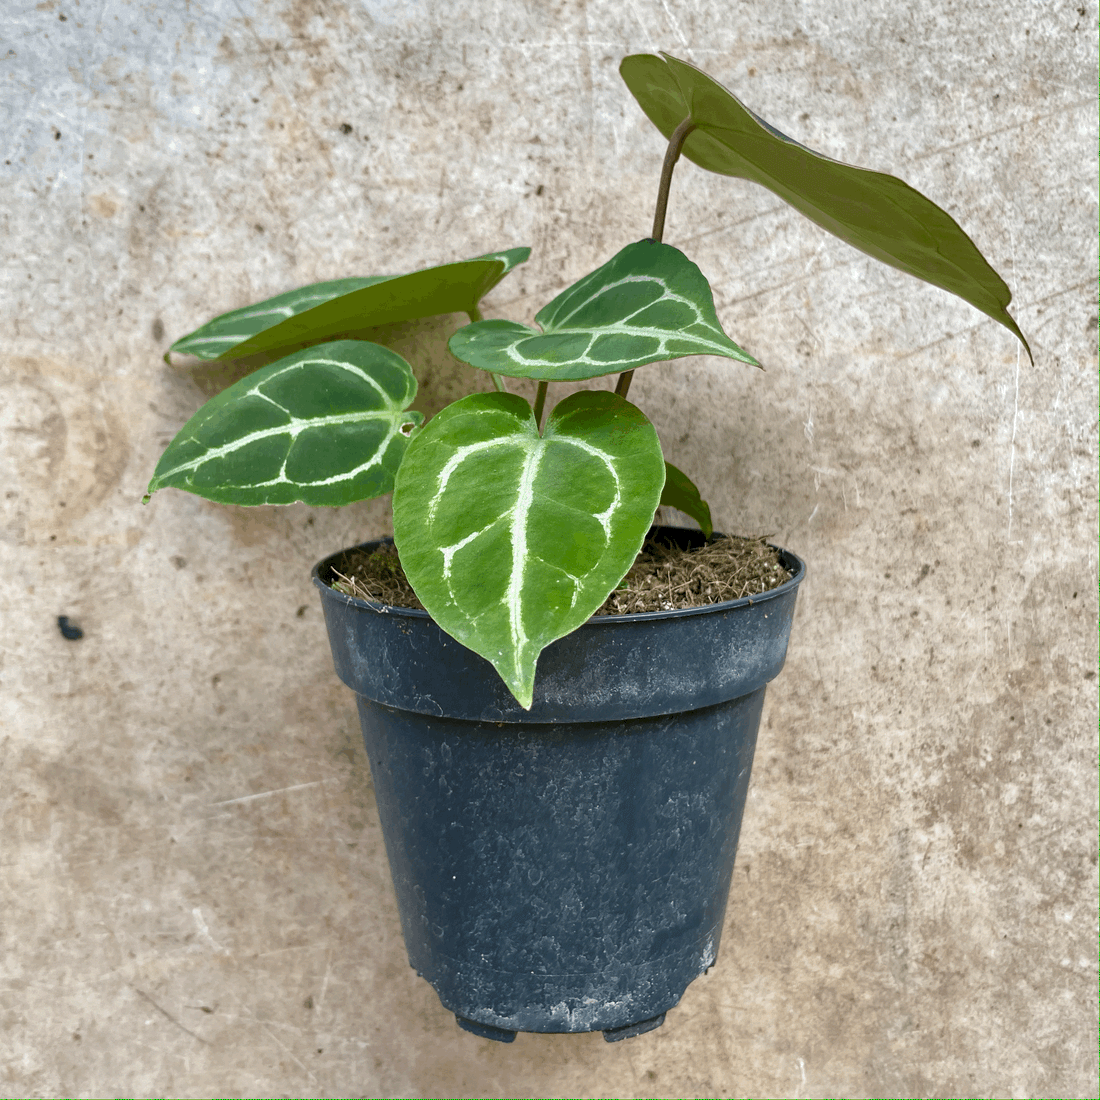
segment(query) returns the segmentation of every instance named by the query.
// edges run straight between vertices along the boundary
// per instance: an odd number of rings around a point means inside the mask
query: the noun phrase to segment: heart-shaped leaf
[[[176,487],[221,503],[247,505],[303,503],[335,507],[390,492],[412,431],[423,419],[420,413],[406,410],[416,394],[416,381],[406,361],[392,350],[364,341],[345,340],[324,344],[291,355],[250,374],[203,405],[166,449],[156,468],[144,501],[160,488]]]
[[[713,533],[713,526],[709,507],[690,478],[676,467],[666,461],[665,466],[666,471],[665,482],[660,501],[660,505],[673,507],[687,515],[697,522],[705,537],[709,539]]]
[[[542,332],[504,320],[478,321],[457,331],[448,342],[453,355],[466,363],[497,374],[545,380],[579,380],[630,370],[647,363],[698,354],[718,355],[756,365],[756,361],[725,335],[716,315],[710,287],[698,267],[679,250],[648,238],[627,246],[612,259],[565,290],[535,316]]]
[[[518,248],[403,275],[348,278],[313,284],[219,316],[173,344],[169,350],[209,360],[235,358],[313,344],[374,327],[442,314],[475,311],[479,300],[515,266],[529,258],[530,248]]]
[[[785,136],[745,107],[730,92],[700,70],[669,55],[638,54],[626,57],[619,67],[622,77],[648,117],[668,139],[687,117],[696,125],[683,146],[683,155],[701,167],[717,173],[748,179],[767,187],[827,231],[877,259],[957,295],[1013,332],[1031,356],[1026,340],[1007,309],[1012,294],[959,225],[944,210],[896,177],[844,164],[817,153]]]
[[[635,560],[660,499],[665,468],[655,428],[635,406],[610,392],[576,392],[556,406],[540,436],[530,405],[516,394],[473,394],[443,409],[411,442],[400,470],[393,498],[394,536],[405,572],[426,609],[445,632],[492,663],[522,707],[531,707],[536,661],[542,648],[583,624],[601,605]]]

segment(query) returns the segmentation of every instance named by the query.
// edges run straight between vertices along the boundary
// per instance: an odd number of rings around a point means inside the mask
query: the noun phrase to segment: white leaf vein
[[[408,385],[403,400],[395,399],[367,372],[355,365],[344,361],[315,357],[288,366],[241,393],[241,397],[256,397],[276,407],[291,419],[285,424],[255,430],[219,446],[210,447],[194,436],[190,440],[205,448],[203,453],[166,471],[164,477],[195,470],[209,462],[224,458],[244,447],[266,439],[285,435],[291,438],[277,478],[248,483],[250,488],[265,488],[280,484],[291,484],[311,487],[328,485],[351,479],[382,462],[389,447],[407,418],[404,414],[404,405],[408,399]],[[355,375],[377,392],[384,408],[304,418],[297,417],[262,390],[267,385],[289,373],[294,373],[318,363],[336,367]],[[285,471],[295,440],[306,429],[318,427],[330,428],[344,424],[360,424],[371,421],[389,422],[388,431],[372,455],[352,469],[324,478],[308,481],[295,481],[286,477]]]

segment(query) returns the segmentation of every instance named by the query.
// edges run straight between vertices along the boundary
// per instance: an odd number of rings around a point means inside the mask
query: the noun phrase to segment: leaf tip
[[[507,685],[509,690],[516,700],[525,711],[530,711],[533,704],[533,681],[528,685],[510,684]]]
[[[1023,347],[1028,356],[1031,365],[1034,366],[1035,362],[1034,356],[1028,342],[1017,326],[1015,332]]]

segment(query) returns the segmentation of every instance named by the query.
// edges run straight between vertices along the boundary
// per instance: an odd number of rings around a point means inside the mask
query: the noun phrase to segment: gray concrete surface
[[[1044,1097],[1096,1096],[1097,10],[1095,0],[729,2],[428,0],[5,1],[0,14],[2,285],[0,336],[0,1094],[9,1095]],[[840,159],[895,172],[950,209],[1012,286],[1035,367],[998,326],[944,294],[861,258],[751,186],[680,166],[666,234],[711,276],[722,321],[768,372],[703,358],[640,370],[631,396],[654,418],[670,457],[699,480],[723,529],[772,534],[810,562],[787,668],[770,690],[720,961],[655,1033],[612,1047],[597,1036],[523,1036],[508,1048],[462,1033],[406,963],[351,695],[334,677],[308,568],[330,550],[388,530],[387,506],[229,510],[171,491],[139,503],[159,451],[200,403],[211,378],[160,362],[166,345],[216,312],[325,277],[402,271],[524,243],[535,253],[486,303],[487,314],[525,320],[562,287],[647,231],[663,145],[616,76],[623,54],[663,48],[705,67],[779,128]],[[440,330],[393,334],[433,358],[425,405],[436,409],[467,383],[439,353]],[[84,628],[79,643],[60,637],[59,614]]]

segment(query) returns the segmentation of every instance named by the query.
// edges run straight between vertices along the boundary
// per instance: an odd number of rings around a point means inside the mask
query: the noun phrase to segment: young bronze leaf
[[[365,329],[441,314],[475,311],[479,300],[515,266],[529,258],[530,248],[517,248],[403,275],[348,278],[310,285],[219,316],[173,344],[169,350],[209,360],[235,358],[313,344]]]
[[[675,508],[689,516],[698,523],[704,535],[709,539],[713,533],[713,526],[709,506],[691,479],[676,467],[666,461],[665,466],[666,471],[665,482],[660,501],[661,505]]]
[[[1012,294],[959,225],[945,211],[896,177],[844,164],[821,155],[785,136],[738,101],[730,92],[700,70],[669,55],[638,54],[624,58],[619,71],[641,108],[667,139],[687,117],[696,125],[683,146],[683,155],[701,167],[717,173],[748,179],[767,187],[827,231],[877,259],[957,295],[1011,331],[1031,355],[1026,339],[1007,310]]]
[[[607,391],[575,393],[556,406],[540,436],[530,405],[519,396],[500,393],[475,394],[453,403],[432,419],[410,444],[397,478],[393,501],[394,536],[407,577],[427,610],[445,632],[492,663],[522,707],[531,707],[537,656],[546,645],[576,629],[598,609],[635,560],[660,499],[665,471],[655,428],[635,406]]]
[[[679,250],[648,238],[627,246],[612,259],[561,293],[535,316],[542,332],[514,322],[500,320],[478,321],[457,331],[448,342],[453,355],[466,363],[497,374],[545,380],[578,380],[626,371],[651,362],[701,354],[719,355],[755,365],[756,361],[726,336],[717,318],[710,287],[698,267]]]
[[[422,414],[407,410],[416,393],[416,380],[404,359],[393,351],[365,341],[346,340],[324,344],[291,355],[250,374],[206,403],[181,430],[160,459],[144,500],[163,487],[180,488],[220,503],[247,505],[303,503],[333,507],[378,496],[390,491],[413,429],[422,422]]]

